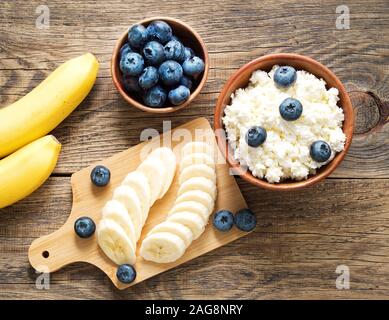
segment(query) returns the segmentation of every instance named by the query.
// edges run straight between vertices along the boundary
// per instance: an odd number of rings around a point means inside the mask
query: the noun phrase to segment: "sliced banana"
[[[213,158],[208,155],[204,153],[193,153],[191,154],[185,155],[180,162],[180,171],[182,171],[187,167],[191,165],[198,164],[205,164],[209,166],[210,168],[214,169],[215,167],[215,162]]]
[[[167,172],[165,178],[163,182],[163,186],[158,198],[162,198],[168,190],[173,180],[175,174],[176,168],[176,157],[170,148],[165,147],[161,147],[161,148],[156,149],[150,153],[148,157],[153,158],[159,159],[164,165],[164,169],[165,167]]]
[[[192,231],[194,239],[196,239],[204,232],[205,228],[205,224],[203,220],[199,215],[192,212],[177,212],[172,215],[168,216],[167,221],[175,222],[178,223],[182,224],[187,227]]]
[[[214,169],[205,164],[196,164],[188,166],[186,168],[181,171],[179,178],[179,184],[181,184],[187,180],[194,177],[204,177],[210,179],[214,183],[216,183],[216,174]]]
[[[207,207],[200,203],[195,201],[187,201],[185,202],[181,202],[174,205],[169,214],[170,215],[172,215],[177,212],[183,212],[181,211],[188,212],[192,212],[198,214],[203,220],[204,224],[207,224],[209,216],[211,212],[208,211]]]
[[[132,243],[134,248],[136,247],[136,243],[137,241],[135,229],[134,225],[129,215],[125,206],[120,202],[116,200],[109,200],[105,205],[102,211],[102,215],[103,219],[109,219],[115,221],[125,232],[130,239]]]
[[[199,190],[208,193],[215,201],[216,197],[216,185],[210,180],[206,178],[202,177],[194,177],[187,180],[180,185],[178,192],[178,196],[179,196],[186,192],[195,190]]]
[[[101,220],[98,226],[98,243],[100,247],[110,260],[119,265],[124,264],[128,264],[132,265],[135,264],[136,258],[135,250],[130,239],[126,234],[119,224],[112,220],[107,218]]]
[[[184,156],[193,153],[205,153],[210,156],[213,157],[213,151],[209,144],[208,144],[204,142],[203,142],[196,141],[192,142],[185,144],[181,151],[182,156]]]
[[[173,262],[180,258],[184,253],[186,249],[185,242],[178,236],[169,232],[161,232],[152,234],[145,238],[141,245],[140,252],[141,256],[146,260],[155,262],[160,263],[166,263]]]
[[[203,205],[207,207],[208,211],[212,213],[212,212],[214,208],[214,201],[211,195],[206,192],[205,192],[198,190],[192,190],[182,194],[177,198],[175,202],[176,204],[181,202],[192,201],[196,201],[203,204]]]
[[[149,211],[150,207],[151,196],[151,192],[147,177],[141,172],[135,171],[129,173],[123,181],[122,184],[131,187],[136,193],[140,201],[141,206],[142,210],[142,224],[144,224],[148,216]]]
[[[164,182],[167,175],[167,171],[163,163],[160,159],[148,157],[138,166],[137,171],[141,172],[147,177],[151,192],[151,198],[150,205],[151,207],[158,198],[160,194],[164,187]]]
[[[147,236],[151,235],[151,234],[163,232],[168,232],[176,235],[180,237],[185,243],[186,247],[190,245],[193,240],[193,235],[191,230],[187,227],[186,226],[179,223],[169,221],[165,221],[157,225],[150,231],[149,232]]]
[[[128,212],[130,217],[132,220],[135,227],[136,239],[139,239],[143,223],[143,216],[140,201],[135,191],[130,187],[123,185],[121,185],[114,190],[113,199],[120,201],[126,208]]]

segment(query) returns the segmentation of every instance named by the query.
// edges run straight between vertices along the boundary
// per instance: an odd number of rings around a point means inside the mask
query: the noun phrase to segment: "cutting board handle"
[[[67,265],[77,261],[91,262],[87,260],[96,249],[96,234],[87,239],[82,239],[77,236],[74,231],[74,222],[72,218],[73,214],[71,214],[67,222],[58,230],[50,234],[37,239],[32,242],[28,254],[30,263],[38,272],[54,272]]]

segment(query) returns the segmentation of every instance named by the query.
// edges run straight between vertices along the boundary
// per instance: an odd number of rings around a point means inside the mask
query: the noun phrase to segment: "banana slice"
[[[135,250],[133,245],[131,241],[122,228],[114,221],[110,219],[102,219],[99,224],[98,229],[98,243],[100,247],[107,256],[110,259],[114,262],[119,265],[124,264],[128,264],[132,265],[135,264],[136,258]]]
[[[156,158],[147,157],[139,166],[137,169],[138,172],[141,172],[147,177],[151,192],[151,199],[150,206],[152,206],[159,196],[164,187],[164,182],[166,178],[167,174],[167,170],[164,166],[164,164],[160,159]]]
[[[161,147],[161,148],[156,149],[150,153],[148,157],[152,158],[156,158],[163,162],[164,166],[165,167],[167,172],[165,178],[163,182],[163,186],[158,198],[162,198],[168,190],[173,180],[175,174],[176,168],[176,157],[170,148],[165,147]]]
[[[125,206],[120,202],[116,200],[109,200],[105,205],[102,211],[102,215],[103,219],[107,219],[115,221],[125,232],[130,239],[132,243],[134,248],[136,247],[136,243],[137,241],[135,229],[134,225],[129,215]]]
[[[180,237],[185,243],[186,247],[190,245],[193,240],[193,235],[190,229],[187,227],[179,223],[169,221],[165,221],[157,225],[150,231],[149,232],[147,236],[151,235],[151,234],[163,232],[168,232],[176,235]]]
[[[205,164],[209,166],[210,168],[214,169],[215,167],[215,162],[213,158],[208,155],[204,153],[193,153],[183,156],[183,157],[180,163],[180,171],[182,171],[187,167],[191,165],[198,164]]]
[[[139,199],[135,191],[130,187],[122,185],[122,186],[117,187],[114,191],[113,195],[113,199],[120,201],[126,208],[133,223],[135,228],[136,239],[138,239],[141,233],[142,225],[142,211]]]
[[[202,177],[194,177],[187,180],[180,185],[178,192],[178,196],[179,196],[186,192],[194,190],[199,190],[208,193],[215,201],[216,197],[216,185],[210,180],[206,178]]]
[[[214,169],[205,164],[196,164],[188,166],[186,168],[181,171],[179,178],[179,184],[181,184],[187,180],[193,177],[204,177],[210,179],[214,183],[216,183],[216,174]]]
[[[199,190],[193,190],[186,192],[181,195],[176,199],[175,203],[177,204],[182,202],[191,201],[196,201],[203,204],[203,205],[207,207],[208,211],[212,213],[212,212],[214,208],[214,201],[210,194],[207,193]]]
[[[195,201],[188,201],[184,202],[181,202],[174,205],[169,214],[170,215],[172,215],[177,212],[183,212],[181,211],[188,212],[192,212],[198,214],[203,220],[204,224],[207,224],[209,216],[211,212],[209,211],[208,211],[207,207],[200,203]]]
[[[181,152],[182,156],[188,155],[194,153],[205,153],[210,156],[213,157],[213,150],[210,145],[204,142],[195,141],[193,142],[188,143],[182,148]]]
[[[142,243],[140,250],[141,256],[146,260],[155,262],[160,263],[166,263],[173,262],[180,258],[184,254],[186,247],[185,242],[178,236],[169,232],[159,232],[146,237]]]
[[[148,216],[149,211],[150,207],[151,196],[151,192],[147,177],[141,172],[135,171],[129,173],[123,181],[122,184],[131,187],[136,193],[140,201],[141,206],[142,210],[142,224],[144,224]]]
[[[178,223],[182,224],[187,227],[191,230],[193,234],[194,240],[198,238],[204,231],[205,229],[205,225],[203,220],[199,215],[192,212],[177,212],[172,215],[168,216],[167,221],[175,222]]]

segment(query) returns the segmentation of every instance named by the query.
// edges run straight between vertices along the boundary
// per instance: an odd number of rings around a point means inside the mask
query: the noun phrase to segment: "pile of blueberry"
[[[301,103],[298,99],[291,98],[287,98],[282,101],[279,107],[279,111],[282,118],[286,121],[295,121],[302,115],[303,107]],[[297,78],[297,72],[292,66],[281,66],[276,69],[273,79],[277,86],[283,88],[287,88],[295,82]],[[331,157],[331,147],[326,141],[319,140],[312,143],[310,147],[310,155],[313,160],[317,162],[325,162]],[[246,131],[245,140],[250,147],[258,147],[264,143],[267,137],[267,133],[265,128],[258,126],[253,126]]]
[[[257,223],[255,214],[249,209],[244,209],[239,211],[234,215],[231,211],[225,210],[221,210],[215,213],[213,220],[213,224],[216,229],[223,232],[231,230],[234,225],[239,229],[246,232],[250,231],[254,229]]]
[[[159,108],[165,106],[167,100],[173,105],[180,105],[186,101],[189,97],[194,84],[194,80],[204,71],[205,67],[204,61],[196,55],[192,49],[184,46],[182,42],[172,33],[172,28],[165,21],[153,21],[146,27],[140,24],[137,24],[131,27],[128,33],[128,41],[120,50],[120,69],[123,75],[123,84],[127,92],[139,95],[147,106]]]

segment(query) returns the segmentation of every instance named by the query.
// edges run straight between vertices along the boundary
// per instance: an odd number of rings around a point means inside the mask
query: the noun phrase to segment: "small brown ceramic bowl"
[[[288,191],[310,186],[322,180],[331,174],[344,158],[349,148],[351,143],[354,125],[354,115],[351,101],[343,85],[333,72],[320,63],[308,57],[295,54],[272,54],[261,57],[250,62],[245,65],[232,75],[220,93],[215,110],[215,132],[218,144],[224,156],[237,174],[247,181],[254,185],[270,190]],[[292,66],[297,70],[304,70],[314,75],[319,78],[323,78],[327,84],[327,88],[334,87],[338,89],[340,100],[337,105],[343,108],[345,119],[343,125],[343,131],[346,136],[346,141],[344,150],[336,155],[332,161],[318,170],[316,174],[308,177],[308,179],[302,181],[286,180],[279,183],[269,183],[252,175],[249,170],[245,170],[233,157],[233,150],[226,140],[226,137],[222,120],[224,113],[224,108],[230,103],[231,95],[236,89],[246,87],[253,72],[257,70],[270,71],[274,65],[288,65]]]
[[[205,70],[194,82],[192,92],[188,100],[179,106],[170,105],[167,100],[166,106],[159,108],[154,108],[144,105],[140,97],[126,92],[122,83],[122,75],[119,68],[120,54],[120,49],[127,41],[128,28],[119,39],[113,51],[111,62],[111,75],[114,83],[119,92],[128,103],[141,110],[152,113],[168,113],[176,111],[189,105],[197,96],[204,86],[208,76],[209,66],[209,58],[207,49],[204,42],[196,31],[186,24],[176,19],[165,17],[154,17],[137,22],[146,27],[153,21],[160,20],[164,21],[170,25],[174,34],[181,40],[184,45],[193,49],[196,55],[203,59],[205,66]]]

